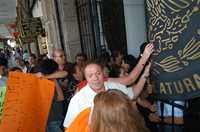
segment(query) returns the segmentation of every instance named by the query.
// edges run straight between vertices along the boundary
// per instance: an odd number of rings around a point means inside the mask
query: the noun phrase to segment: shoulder
[[[90,92],[90,87],[89,89],[88,85],[85,86],[73,96],[71,100],[73,101],[80,100],[80,101],[86,97],[89,96]]]
[[[113,89],[114,89],[118,90],[122,92],[128,96],[129,96],[130,100],[131,99],[135,96],[134,95],[133,91],[131,87],[129,88],[125,85],[119,83],[107,81],[104,83],[105,85],[106,90]]]
[[[128,88],[124,85],[116,82],[106,81],[105,80],[104,84],[107,90],[108,89],[117,89],[124,88],[122,89],[126,88]]]

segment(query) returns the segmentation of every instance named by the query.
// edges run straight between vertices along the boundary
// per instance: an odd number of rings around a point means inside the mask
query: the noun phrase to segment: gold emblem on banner
[[[178,57],[171,55],[161,60],[160,63],[157,64],[161,67],[162,67],[163,70],[167,72],[173,72],[178,71],[184,68],[184,66],[188,66],[190,61],[193,60],[200,59],[200,51],[199,53],[200,47],[200,41],[198,41],[194,38],[193,37],[183,49],[178,51]]]
[[[154,56],[158,56],[161,52],[168,51],[174,49],[174,46],[177,45],[181,35],[187,28],[192,16],[199,12],[200,0],[148,0],[146,1],[147,5],[147,9],[149,13],[150,18],[149,19],[149,30],[148,35],[150,42],[157,42],[156,49]],[[189,40],[190,41],[185,43],[185,47],[182,48],[177,51],[177,54],[167,56],[159,61],[154,63],[155,64],[160,67],[163,71],[168,72],[175,72],[181,70],[185,67],[190,65],[190,62],[195,60],[200,59],[200,41],[194,36]],[[158,70],[154,69],[154,73],[159,74]],[[200,29],[197,29],[197,30],[196,34],[199,35]],[[170,13],[170,15],[166,13],[166,12]],[[187,10],[183,12],[182,13],[183,10]]]

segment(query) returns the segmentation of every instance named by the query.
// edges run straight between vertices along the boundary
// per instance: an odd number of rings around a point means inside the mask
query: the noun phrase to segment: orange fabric
[[[88,108],[84,110],[75,118],[75,120],[70,124],[69,128],[66,129],[65,132],[89,132],[88,125],[89,117],[91,110],[92,109]]]
[[[3,131],[10,132],[45,132],[47,119],[48,119],[48,115],[51,105],[51,104],[55,89],[55,84],[49,80],[38,78],[30,74],[27,74],[19,72],[9,72],[9,77],[7,82],[7,86],[3,112],[3,117],[1,122],[0,123],[0,132],[5,132]]]

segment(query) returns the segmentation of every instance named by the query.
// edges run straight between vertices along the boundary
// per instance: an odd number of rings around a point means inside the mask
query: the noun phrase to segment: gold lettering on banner
[[[183,80],[183,82],[186,88],[187,92],[191,92],[192,90],[195,91],[196,89],[194,85],[190,79],[188,78],[187,78]]]
[[[171,93],[172,95],[172,91],[171,82],[166,83],[168,82],[166,82],[165,84],[167,87],[170,95]]]
[[[160,93],[163,94],[167,94],[166,87],[165,89],[164,83],[160,83]]]
[[[180,94],[193,92],[198,90],[199,88],[200,90],[200,76],[197,74],[192,75],[190,78],[185,78],[181,80],[174,81],[168,82],[161,82],[160,85],[160,94],[170,94],[168,95],[176,94]]]
[[[180,94],[182,94],[184,91],[183,86],[181,82],[182,81],[177,81],[177,83],[175,82],[173,82],[173,84],[177,93]],[[178,86],[177,84],[178,82]]]

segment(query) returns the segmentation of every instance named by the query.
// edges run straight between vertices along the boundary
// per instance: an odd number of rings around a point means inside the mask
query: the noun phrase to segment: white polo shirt
[[[97,93],[92,90],[88,84],[83,88],[82,88],[78,93],[73,96],[69,104],[67,113],[63,124],[65,128],[68,128],[71,123],[76,117],[79,113],[85,109],[93,106],[93,101]],[[134,96],[134,94],[132,88],[128,88],[124,85],[118,83],[106,81],[104,84],[106,90],[112,89],[116,89],[121,91],[127,95],[131,98],[135,97]]]

